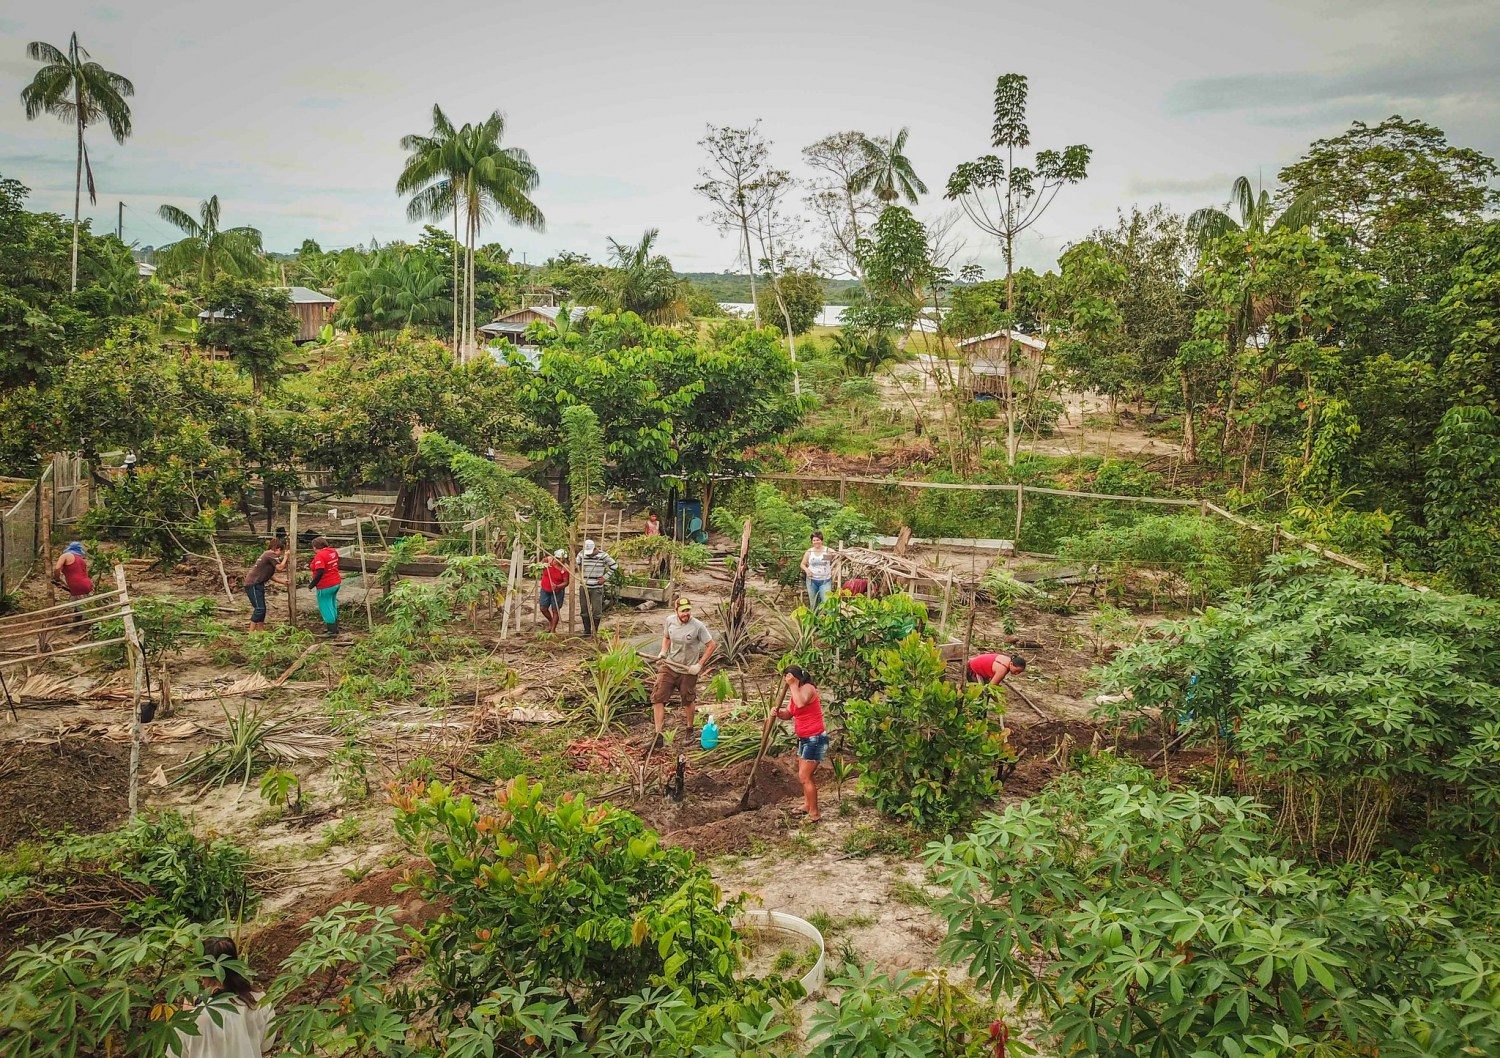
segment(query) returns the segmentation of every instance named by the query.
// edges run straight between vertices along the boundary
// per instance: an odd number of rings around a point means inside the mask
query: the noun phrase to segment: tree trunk
[[[78,108],[76,165],[75,172],[75,198],[73,220],[71,257],[70,290],[77,292],[79,234],[81,206],[81,187],[83,172],[84,144],[84,127],[81,104]]]
[[[1007,333],[1002,339],[1002,349],[1006,370],[1003,394],[1007,431],[1007,467],[1014,467],[1017,455],[1016,402],[1014,382],[1014,366],[1009,332],[1014,323],[1014,281],[1013,258],[1013,236],[1007,232],[1005,240],[1006,288]]]
[[[452,310],[450,331],[451,335],[451,347],[456,358],[460,355],[459,346],[459,319],[460,315],[459,302],[459,211],[456,197],[453,212],[453,242],[451,248],[452,274]]]
[[[741,216],[743,245],[747,267],[749,274],[752,304],[752,314],[755,325],[758,329],[761,325],[758,303],[755,270],[751,247],[748,222],[748,216],[742,212]]]
[[[1191,402],[1189,381],[1185,375],[1180,375],[1180,386],[1183,399],[1183,434],[1182,438],[1183,454],[1183,463],[1191,465],[1196,463],[1196,433],[1193,407]]]

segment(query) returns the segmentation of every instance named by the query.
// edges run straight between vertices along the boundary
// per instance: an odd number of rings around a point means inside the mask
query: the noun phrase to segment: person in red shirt
[[[967,664],[968,671],[971,678],[991,686],[998,686],[1011,672],[1025,672],[1027,665],[1026,659],[1018,655],[1009,655],[1001,653],[984,653],[970,659]]]
[[[94,585],[89,575],[85,549],[81,542],[73,541],[67,545],[54,565],[51,580],[56,584],[65,587],[74,603],[80,603],[94,591]],[[82,613],[75,613],[72,619],[76,622],[82,619]]]
[[[804,792],[805,805],[804,810],[810,822],[818,822],[821,818],[818,803],[818,788],[813,776],[826,755],[829,741],[824,721],[819,694],[806,670],[800,666],[792,665],[786,668],[783,679],[788,692],[787,705],[776,712],[779,719],[792,719],[798,743],[797,773]]]
[[[325,537],[319,536],[313,540],[314,554],[309,567],[312,575],[311,584],[316,590],[317,604],[329,638],[338,636],[337,619],[337,597],[341,581],[338,550],[330,546]]]
[[[861,596],[865,596],[870,594],[870,583],[867,578],[859,577],[849,579],[843,582],[842,589],[846,594]]]
[[[556,634],[559,623],[561,607],[565,604],[567,585],[572,577],[566,565],[567,551],[559,548],[548,559],[543,569],[540,579],[539,605],[547,625],[547,633]]]

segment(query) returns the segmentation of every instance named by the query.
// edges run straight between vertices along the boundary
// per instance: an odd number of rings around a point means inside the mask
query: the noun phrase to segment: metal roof
[[[290,301],[294,304],[337,304],[335,299],[310,288],[299,286],[292,286],[287,288]]]
[[[1001,330],[956,342],[957,348],[964,348],[1008,335],[1012,341],[1041,352],[1047,348],[1047,342],[1013,329],[1008,331]]]

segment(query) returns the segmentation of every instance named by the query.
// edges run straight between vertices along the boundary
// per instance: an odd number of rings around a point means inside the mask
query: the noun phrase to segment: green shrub
[[[945,665],[935,644],[913,632],[896,647],[881,654],[875,669],[881,689],[869,699],[847,702],[847,728],[862,769],[859,782],[880,810],[921,828],[952,826],[966,819],[998,790],[997,772],[1002,761],[1013,758],[1003,736],[989,725],[986,690],[977,684],[960,687],[943,679]]]
[[[500,791],[492,814],[439,784],[397,794],[396,830],[403,840],[429,862],[419,882],[424,897],[445,907],[445,912],[422,933],[433,979],[454,1004],[477,1002],[499,985],[520,980],[563,983],[584,1005],[624,997],[645,988],[689,986],[703,1002],[733,995],[740,951],[730,923],[738,904],[727,902],[707,871],[694,865],[690,851],[666,847],[634,816],[607,805],[591,809],[578,797],[544,804],[541,787],[516,778]]]
[[[1128,526],[1097,529],[1083,535],[1067,538],[1058,543],[1058,555],[1063,561],[1085,567],[1096,567],[1115,591],[1123,591],[1129,577],[1142,571],[1157,575],[1146,582],[1154,606],[1164,580],[1168,596],[1179,597],[1186,606],[1197,600],[1205,603],[1229,589],[1249,571],[1238,570],[1234,561],[1238,548],[1237,536],[1216,520],[1195,515],[1146,516]]]
[[[821,1001],[809,1023],[810,1058],[875,1058],[888,1055],[909,1055],[924,1058],[995,1058],[1001,1031],[992,1007],[977,1000],[968,991],[949,982],[944,972],[931,975],[900,971],[888,976],[871,965],[852,969],[828,983],[840,992],[838,1001]],[[1014,1053],[1029,1053],[1017,1046]]]
[[[115,831],[89,836],[65,836],[11,871],[0,906],[23,907],[40,894],[51,893],[65,905],[78,880],[88,878],[95,887],[101,875],[113,877],[146,894],[114,908],[124,922],[140,926],[187,921],[203,923],[252,915],[259,900],[246,878],[251,862],[246,852],[225,838],[199,838],[182,816],[173,811],[140,816]]]
[[[1163,1055],[1475,1055],[1500,1053],[1500,937],[1495,933],[1500,892],[1489,879],[1446,880],[1429,865],[1411,863],[1386,871],[1316,871],[1280,857],[1267,831],[1265,808],[1247,799],[1211,796],[1189,788],[1166,788],[1138,766],[1115,764],[1106,756],[1079,773],[1069,773],[1039,796],[984,818],[964,841],[929,844],[925,858],[949,892],[937,904],[949,927],[939,955],[961,961],[979,986],[1046,1014],[1056,1053],[1126,1058]]]
[[[1402,813],[1453,834],[1471,856],[1492,865],[1500,859],[1500,612],[1493,603],[1464,596],[1449,596],[1329,571],[1307,555],[1282,555],[1268,565],[1257,585],[1198,618],[1160,626],[1153,638],[1122,650],[1104,673],[1105,687],[1132,695],[1115,710],[1141,719],[1148,710],[1178,717],[1196,740],[1231,739],[1252,784],[1278,800],[1286,833],[1316,850],[1362,859],[1388,835],[1392,815]]]
[[[836,717],[842,715],[849,700],[871,697],[881,685],[875,671],[881,652],[896,645],[913,633],[926,630],[927,608],[902,592],[877,598],[843,595],[813,611],[799,606],[792,618],[797,624],[796,644],[781,658],[781,666],[795,664],[804,667],[824,694],[826,710]]]

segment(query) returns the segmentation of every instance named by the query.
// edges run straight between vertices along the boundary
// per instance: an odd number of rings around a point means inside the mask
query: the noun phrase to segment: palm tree
[[[426,257],[397,247],[371,253],[341,280],[337,288],[340,318],[358,329],[377,335],[396,332],[406,327],[421,326],[438,322],[445,306],[443,297],[444,276]]]
[[[1241,176],[1233,182],[1229,205],[1237,208],[1239,220],[1235,221],[1224,208],[1208,207],[1193,211],[1188,220],[1188,232],[1202,251],[1222,236],[1232,232],[1260,234],[1273,230],[1299,230],[1309,225],[1315,217],[1315,200],[1309,191],[1297,196],[1278,214],[1274,214],[1271,196],[1266,190],[1254,191],[1248,178]]]
[[[632,311],[649,323],[659,324],[676,322],[684,313],[685,307],[681,298],[681,284],[667,257],[652,251],[660,230],[652,228],[646,231],[636,244],[625,244],[613,239],[609,239],[611,263],[615,270],[607,281],[610,309],[619,312]]]
[[[867,161],[852,177],[853,191],[858,192],[870,191],[883,202],[889,204],[903,197],[913,204],[917,203],[919,194],[924,194],[929,190],[916,174],[911,162],[905,153],[910,129],[903,127],[895,136],[864,140],[861,146]]]
[[[505,130],[505,118],[498,110],[476,126],[467,123],[456,130],[438,107],[434,107],[434,134],[428,137],[410,136],[402,141],[411,155],[397,187],[400,193],[415,193],[408,209],[413,217],[438,217],[454,212],[456,237],[458,214],[463,213],[465,262],[463,271],[464,301],[456,346],[462,359],[476,344],[474,253],[483,224],[497,215],[539,231],[546,225],[543,214],[529,196],[539,184],[539,175],[525,150],[501,145]]]
[[[107,70],[89,59],[89,53],[80,47],[76,32],[71,35],[67,53],[45,42],[31,42],[26,51],[30,58],[44,64],[20,94],[28,121],[46,112],[74,125],[76,130],[76,155],[71,274],[71,290],[77,290],[78,252],[82,187],[86,178],[91,204],[97,204],[96,187],[85,143],[85,128],[103,119],[117,143],[123,144],[132,131],[130,107],[124,100],[134,94],[133,84],[123,76]]]
[[[200,283],[206,283],[222,274],[251,278],[262,270],[262,238],[260,230],[250,227],[220,228],[220,199],[215,195],[200,203],[198,220],[180,208],[169,205],[159,207],[158,216],[183,232],[185,237],[159,251],[158,262],[166,271],[182,273],[195,272]]]
[[[459,257],[458,253],[459,197],[457,191],[463,179],[458,146],[458,132],[439,105],[433,104],[432,129],[428,135],[412,134],[402,137],[401,146],[409,155],[397,183],[397,194],[412,194],[407,211],[409,220],[440,220],[451,213],[453,228],[454,250],[452,254],[451,316],[451,344],[456,353],[459,347]]]

